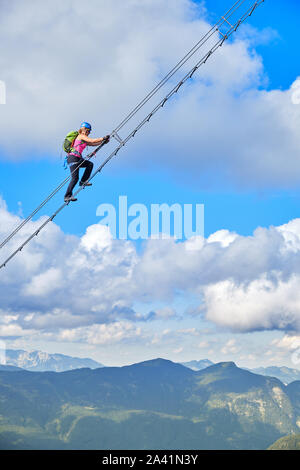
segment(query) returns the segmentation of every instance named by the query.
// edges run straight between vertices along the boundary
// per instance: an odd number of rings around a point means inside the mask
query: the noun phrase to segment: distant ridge
[[[40,351],[28,351],[7,349],[5,353],[6,357],[6,361],[5,366],[12,366],[31,371],[37,371],[41,372],[46,371],[62,372],[64,371],[87,367],[93,369],[101,367],[104,367],[104,365],[88,358],[81,358],[73,357],[61,354],[52,354]]]
[[[253,369],[251,369],[252,372],[263,375],[276,377],[282,381],[283,383],[288,384],[294,381],[299,380],[300,380],[300,370],[298,369],[294,369],[284,366],[279,367],[277,366],[270,366],[268,367],[261,367]]]
[[[260,375],[274,377],[280,380],[286,385],[292,382],[300,379],[300,370],[295,368],[291,368],[284,366],[269,366],[267,367],[259,367],[251,369],[246,367],[242,369],[244,369]],[[193,360],[188,362],[184,362],[180,364],[193,370],[198,371],[215,364],[208,359],[203,359],[201,360]]]

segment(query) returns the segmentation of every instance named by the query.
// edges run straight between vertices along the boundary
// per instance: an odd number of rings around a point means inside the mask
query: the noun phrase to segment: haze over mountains
[[[213,363],[213,362],[207,359],[202,359],[204,360],[195,360],[187,362],[181,364],[193,370],[198,371],[196,370],[201,370],[214,364]]]
[[[106,366],[90,358],[81,358],[69,356],[62,354],[52,354],[40,351],[10,350],[9,348],[6,352],[6,362],[4,367],[0,363],[0,370],[12,370],[18,368],[33,371],[51,371],[60,372],[82,368],[89,368],[94,369]],[[270,366],[272,367],[262,367],[246,370],[262,375],[276,377],[286,385],[296,380],[300,380],[300,370],[286,367]],[[183,365],[195,371],[202,370],[214,364],[210,359],[201,359],[180,363]]]
[[[286,386],[276,378],[262,376],[240,368],[231,362],[215,364],[197,372],[182,365],[162,358],[122,367],[105,367],[92,370],[87,368],[60,372],[0,371],[0,448],[6,449],[265,449],[282,436],[300,432],[300,380]]]

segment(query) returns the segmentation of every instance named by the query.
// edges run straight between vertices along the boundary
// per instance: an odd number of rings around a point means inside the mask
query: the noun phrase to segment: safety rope
[[[181,87],[187,80],[191,79],[194,74],[212,55],[232,35],[247,18],[251,16],[257,7],[262,4],[266,0],[257,0],[251,4],[250,8],[232,25],[228,20],[230,15],[224,15],[222,25],[225,24],[229,26],[226,32],[220,30],[220,20],[216,30],[220,33],[221,37],[214,45],[174,87],[144,119],[123,139],[118,135],[117,130],[124,126],[127,121],[136,113],[139,105],[122,121],[121,125],[116,128],[111,135],[120,143],[116,148],[101,164],[94,172],[88,180],[91,181],[118,152],[121,148],[125,146],[130,139],[134,137],[139,130],[148,122],[157,111],[163,108],[166,103],[173,95],[177,93]],[[0,269],[6,266],[6,264],[32,240],[50,222],[70,203],[66,201],[29,237],[24,242],[0,265]],[[89,155],[89,159],[97,153],[103,145],[102,144]],[[86,187],[82,186],[73,194],[75,196]],[[50,198],[49,196],[39,207],[43,207]],[[21,225],[25,225],[31,217],[29,216]],[[229,11],[231,15],[235,5],[241,2],[237,2]],[[59,186],[60,189],[70,177]],[[14,236],[14,235],[7,237],[7,241]],[[58,189],[51,193],[53,196],[58,190]],[[5,240],[0,247],[7,243]],[[38,208],[34,212],[35,215],[39,209]],[[12,233],[17,233],[18,228]],[[246,1],[242,0],[242,4]]]

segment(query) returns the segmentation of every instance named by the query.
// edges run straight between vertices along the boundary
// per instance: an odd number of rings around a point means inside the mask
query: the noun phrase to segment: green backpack
[[[68,133],[63,143],[63,150],[67,153],[69,154],[73,149],[73,147],[72,147],[75,140],[79,134],[78,131],[72,131]]]

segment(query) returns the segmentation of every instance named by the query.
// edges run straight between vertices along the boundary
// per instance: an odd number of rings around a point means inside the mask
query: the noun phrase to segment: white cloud
[[[230,338],[222,348],[221,351],[222,354],[227,355],[233,355],[237,353],[240,349],[236,344],[236,340],[232,338],[231,340]]]
[[[131,322],[117,322],[107,325],[103,324],[77,328],[73,329],[65,329],[60,332],[57,338],[62,341],[75,342],[84,342],[93,345],[101,345],[114,343],[130,339],[135,339],[141,335],[141,329],[132,324]]]
[[[199,348],[202,349],[206,349],[210,347],[211,345],[212,344],[208,341],[201,341],[198,345]]]
[[[178,330],[178,332],[180,335],[195,336],[199,336],[200,334],[200,332],[195,328],[188,328],[186,329],[182,329]]]
[[[60,270],[55,268],[51,268],[41,274],[37,275],[33,277],[29,284],[25,285],[23,292],[27,296],[35,296],[40,297],[47,296],[58,289],[58,287],[62,284],[63,280]]]
[[[183,348],[181,347],[178,348],[174,350],[173,351],[174,354],[179,354],[183,352]]]
[[[173,308],[166,306],[166,307],[159,309],[157,309],[155,313],[157,318],[164,319],[169,319],[177,315]]]
[[[107,227],[100,225],[89,227],[82,239],[72,236],[64,235],[54,223],[49,223],[47,228],[31,241],[13,261],[2,270],[1,284],[1,302],[3,310],[7,309],[10,315],[16,312],[21,315],[20,321],[25,328],[53,328],[53,324],[61,328],[76,324],[76,326],[115,320],[115,318],[132,316],[134,312],[130,307],[131,292],[129,288],[133,270],[137,257],[134,246],[126,241],[120,243],[108,236]],[[27,223],[27,225],[1,251],[1,256],[5,257],[18,246],[25,236],[31,234],[41,221]],[[20,219],[9,214],[6,209],[1,209],[1,220],[0,235],[2,240],[12,228],[12,224],[6,224],[12,217],[16,226]]]
[[[299,348],[300,346],[300,336],[298,335],[284,335],[283,337],[278,339],[274,339],[272,342],[272,346],[276,346],[279,350],[280,349],[287,351],[292,351]]]
[[[117,124],[143,94],[153,86],[161,73],[168,70],[189,47],[205,32],[207,25],[197,18],[197,9],[193,3],[187,0],[146,0],[142,2],[117,0],[112,3],[105,0],[90,0],[84,5],[78,0],[53,0],[41,3],[37,0],[29,0],[25,5],[13,0],[2,8],[0,22],[0,40],[3,47],[0,62],[7,83],[8,93],[6,113],[0,125],[7,124],[7,138],[3,138],[2,146],[10,148],[9,128],[22,137],[15,142],[15,157],[22,158],[22,150],[47,148],[56,153],[64,134],[71,128],[86,119],[95,123],[95,132],[104,134]]]
[[[14,337],[25,336],[29,336],[34,333],[34,330],[27,330],[16,324],[10,324],[8,325],[0,325],[0,336],[3,337]]]
[[[82,237],[81,242],[82,246],[88,251],[96,250],[99,251],[105,250],[105,248],[109,248],[111,244],[113,238],[108,227],[102,226],[94,225],[88,227],[84,236]],[[101,230],[101,236],[98,235]]]
[[[1,325],[4,331],[30,331],[57,332],[66,331],[65,335],[77,335],[80,328],[87,329],[92,325],[115,324],[119,322],[131,322],[136,325],[144,321],[160,321],[173,322],[188,319],[189,323],[178,329],[180,336],[198,336],[197,318],[205,319],[220,326],[238,332],[267,330],[300,331],[300,220],[296,219],[279,227],[257,228],[252,236],[243,236],[225,231],[218,231],[207,239],[203,239],[196,250],[185,249],[188,242],[179,243],[174,240],[146,240],[143,250],[137,252],[132,241],[113,239],[106,226],[96,225],[89,227],[81,238],[64,234],[53,222],[36,237],[1,272],[0,284],[2,317]],[[1,218],[0,235],[2,240],[20,218],[9,213],[3,201],[0,201],[0,214]],[[40,220],[28,223],[0,253],[3,260],[20,242],[21,238],[31,233],[40,224]],[[187,299],[180,315],[172,305],[179,292],[182,302]],[[102,333],[100,325],[94,337],[96,342]],[[193,298],[193,307],[188,307],[188,301]],[[87,339],[93,342],[93,337],[86,334]],[[191,324],[191,311],[195,323]],[[141,312],[134,306],[141,305]]]
[[[204,292],[207,310],[207,318],[217,324],[241,331],[249,331],[257,329],[295,329],[299,330],[300,326],[300,297],[299,288],[300,276],[293,276],[287,281],[281,281],[276,274],[272,280],[265,275],[256,280],[242,285],[236,284],[232,281],[224,281],[204,288]]]
[[[222,247],[226,247],[230,245],[238,236],[237,234],[231,233],[227,230],[223,229],[218,231],[214,233],[209,236],[207,242],[212,243],[216,242],[220,243]]]

